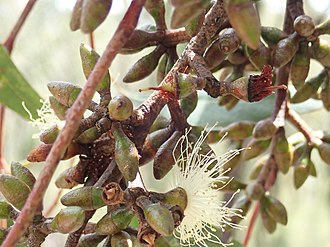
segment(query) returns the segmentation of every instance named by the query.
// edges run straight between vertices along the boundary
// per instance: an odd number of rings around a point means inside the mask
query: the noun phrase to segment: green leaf
[[[233,240],[232,242],[233,246],[232,244],[231,247],[243,247],[243,244],[237,241],[238,240]]]
[[[38,118],[37,111],[42,105],[40,101],[41,98],[38,94],[30,85],[23,76],[12,61],[9,55],[3,45],[0,45],[0,102],[20,115],[25,118],[29,120],[29,115],[23,107],[21,102],[23,102],[34,118]]]

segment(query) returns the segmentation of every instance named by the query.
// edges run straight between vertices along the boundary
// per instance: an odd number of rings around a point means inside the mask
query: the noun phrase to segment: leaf
[[[9,55],[3,45],[0,45],[0,102],[20,115],[25,118],[29,120],[29,115],[23,107],[21,102],[23,102],[32,115],[33,118],[38,118],[37,111],[42,105],[40,101],[41,97],[37,93],[26,80],[20,72],[12,61]]]
[[[232,242],[233,246],[232,244],[231,247],[243,247],[243,244],[237,241],[238,240],[233,240]]]

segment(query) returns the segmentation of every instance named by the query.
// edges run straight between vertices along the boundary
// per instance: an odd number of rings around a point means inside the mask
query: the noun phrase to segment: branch
[[[260,208],[260,204],[258,201],[255,207],[251,218],[248,226],[246,234],[244,238],[243,244],[245,247],[247,246],[249,241],[252,234],[253,229],[258,215],[259,213]]]
[[[2,247],[10,247],[15,245],[30,223],[37,208],[42,198],[56,168],[67,147],[71,141],[77,129],[84,112],[92,98],[97,87],[117,54],[131,35],[135,28],[141,11],[144,4],[145,0],[133,0],[123,19],[119,25],[113,37],[108,44],[103,54],[98,61],[88,79],[86,84],[68,113],[66,119],[66,123],[54,144],[46,160],[44,168],[41,172],[30,195],[29,196],[23,209],[12,229],[3,243]]]

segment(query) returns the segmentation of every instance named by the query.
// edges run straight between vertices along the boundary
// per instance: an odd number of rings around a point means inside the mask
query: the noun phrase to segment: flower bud
[[[56,81],[55,82],[51,82],[47,84],[49,90],[58,102],[68,107],[71,107],[81,91],[82,90],[80,86],[68,82],[64,82]]]
[[[268,27],[265,26],[261,27],[261,34],[262,38],[269,46],[273,46],[275,45],[281,40],[287,37],[288,36],[286,33],[279,29],[275,27]]]
[[[31,191],[27,184],[22,181],[19,179],[11,175],[5,174],[0,174],[0,191],[7,201],[12,204],[15,208],[19,209],[23,208],[25,202]]]
[[[277,222],[283,225],[286,225],[287,223],[287,212],[284,206],[280,201],[273,197],[269,195],[266,195],[266,196],[262,198],[262,203],[265,207],[266,212]]]
[[[161,36],[156,32],[156,28],[157,27],[148,25],[146,28],[140,29],[135,29],[129,39],[125,44],[119,53],[124,54],[130,54],[135,53],[140,51],[144,48],[156,43],[163,39],[163,36]]]
[[[126,228],[130,223],[134,215],[134,212],[130,209],[126,207],[120,207],[110,212],[109,212],[100,219],[96,225],[95,231],[97,234],[104,235],[110,235],[115,234]]]
[[[57,101],[55,97],[53,96],[49,96],[49,102],[51,106],[51,107],[55,113],[56,116],[61,120],[65,120],[65,117],[67,110],[70,108],[66,106]]]
[[[257,69],[261,71],[264,65],[266,64],[270,64],[271,58],[271,56],[270,49],[266,47],[263,43],[260,43],[257,48],[257,49],[254,50],[250,48],[247,46],[245,46],[245,52],[249,60],[253,66]]]
[[[309,173],[309,168],[306,166],[304,165],[294,166],[294,184],[296,189],[299,189],[304,183],[308,177]],[[303,160],[301,160],[301,163],[306,162]]]
[[[178,85],[178,95],[180,99],[184,98],[197,91],[204,88],[206,84],[206,80],[205,79],[200,77],[196,77],[190,74],[176,73],[176,77],[175,77],[177,85]]]
[[[245,189],[247,197],[251,200],[260,200],[260,198],[264,195],[265,191],[264,187],[258,182],[250,182]]]
[[[180,131],[175,131],[168,140],[163,143],[159,148],[155,156],[154,162],[153,165],[153,172],[154,176],[156,179],[160,179],[164,177],[172,168],[175,163],[175,161],[173,155],[174,149],[176,145],[182,134]]]
[[[78,206],[85,210],[93,210],[105,206],[105,203],[102,198],[102,188],[90,186],[86,186],[84,187],[78,188],[74,190],[69,191],[69,192],[62,196],[61,201],[62,204],[66,206]]]
[[[258,45],[260,41],[260,30],[261,28],[260,23],[259,16],[256,10],[252,1],[250,0],[224,0],[224,7],[227,13],[230,23],[236,31],[238,35],[247,45],[253,49],[257,49]]]
[[[274,156],[278,169],[284,174],[286,174],[288,171],[292,163],[293,155],[292,148],[288,141],[287,140],[283,131],[283,134],[279,136],[276,142],[274,150]]]
[[[265,151],[266,151],[269,146],[270,142],[270,140],[258,140],[253,138],[250,141],[247,145],[247,149],[244,150],[243,153],[242,159],[244,160],[248,160],[254,158],[258,156]]]
[[[100,57],[98,53],[93,49],[85,44],[81,44],[80,47],[80,54],[82,65],[83,71],[86,78],[87,80],[93,69],[94,69],[95,65]],[[110,90],[111,77],[110,76],[109,72],[108,70],[97,89],[98,93],[106,90]]]
[[[267,162],[268,158],[267,159],[263,159],[260,161],[258,161],[256,166],[252,171],[250,174],[249,178],[250,180],[254,180],[257,179],[262,169],[266,162]]]
[[[84,210],[80,207],[73,206],[71,207],[67,207],[63,209],[61,209],[59,213],[54,217],[50,225],[51,229],[65,234],[73,232],[81,228],[84,223],[85,218],[85,214]]]
[[[52,144],[47,144],[41,143],[43,144],[39,144],[38,146],[31,150],[27,157],[27,160],[30,162],[40,162],[45,161],[52,147]]]
[[[294,29],[300,36],[307,37],[313,34],[313,33],[315,29],[315,25],[312,18],[310,16],[304,15],[299,15],[294,21]]]
[[[234,52],[229,54],[228,56],[228,60],[231,64],[235,65],[239,65],[245,63],[247,60],[247,58],[242,50],[243,49],[238,49]]]
[[[171,190],[163,194],[163,198],[160,200],[164,203],[169,205],[173,205],[173,206],[177,205],[183,210],[186,208],[187,204],[187,199],[188,201],[187,195],[185,190],[179,187],[176,188]]]
[[[227,192],[235,192],[238,190],[245,189],[247,185],[239,181],[234,179],[229,178],[227,179],[222,179],[224,180],[214,182],[214,183],[212,186],[212,188],[222,191]]]
[[[235,52],[238,48],[240,44],[240,40],[236,33],[235,29],[231,28],[226,28],[220,33],[219,38],[218,44],[220,52],[224,53],[225,54],[229,54]]]
[[[79,240],[77,247],[94,247],[98,245],[99,243],[103,241],[106,236],[104,235],[100,235],[93,233],[89,234],[82,235],[82,236]]]
[[[180,100],[180,105],[183,112],[186,118],[188,118],[192,112],[196,109],[198,101],[198,95],[196,91],[195,92],[184,98]]]
[[[167,73],[166,72],[166,66],[169,58],[167,54],[165,53],[161,58],[159,61],[157,69],[157,82],[158,84],[161,83]]]
[[[15,210],[12,205],[11,206],[8,202],[1,198],[0,201],[0,219],[10,219],[11,217],[15,211]]]
[[[32,189],[36,180],[34,176],[29,169],[22,165],[18,162],[12,162],[11,165],[11,174],[28,185],[29,188]]]
[[[55,181],[55,184],[57,188],[67,189],[71,189],[79,184],[75,181],[71,179],[67,179],[69,178],[67,177],[69,172],[72,168],[71,167],[65,170],[59,175]]]
[[[161,236],[160,236],[156,238],[155,243],[155,247],[171,247],[170,243],[166,240],[167,239]]]
[[[328,75],[328,79],[324,80],[324,81],[321,87],[321,98],[324,108],[328,111],[330,111],[330,79]]]
[[[317,24],[316,30],[318,30],[320,34],[330,34],[330,18],[328,19],[322,23],[321,22],[318,26]]]
[[[73,31],[75,31],[79,29],[80,27],[81,11],[83,3],[83,0],[77,0],[73,9],[70,22],[70,29]]]
[[[137,205],[142,208],[145,218],[148,223],[155,231],[164,236],[168,236],[172,234],[174,229],[174,221],[171,213],[167,208],[163,206],[159,203],[153,203],[144,196],[140,196],[136,201]]]
[[[149,75],[154,71],[158,64],[158,62],[161,56],[165,53],[166,49],[163,45],[159,45],[152,52],[138,60],[130,69],[124,77],[123,80],[125,82],[134,82],[140,80],[141,80]]]
[[[276,229],[276,221],[268,214],[263,206],[262,206],[260,211],[262,219],[263,224],[266,229],[269,233],[273,233]]]
[[[254,138],[260,140],[266,140],[270,139],[277,130],[277,127],[276,127],[271,119],[266,119],[258,122],[256,124],[253,130],[253,134],[252,132]]]
[[[115,140],[115,160],[118,167],[124,178],[129,181],[133,181],[137,174],[139,166],[139,157],[137,149],[134,143],[128,138],[124,132],[120,123],[118,122],[114,122],[111,130]]]
[[[130,236],[127,232],[123,231],[121,231],[115,234],[111,237],[111,247],[131,247],[132,245],[132,241]]]
[[[330,45],[326,40],[320,39],[319,41],[313,42],[312,49],[312,57],[319,61],[322,65],[326,67],[330,67]]]
[[[164,28],[166,27],[165,18],[165,8],[164,1],[162,0],[147,0],[144,5],[144,7],[147,11],[153,18],[159,29]]]
[[[208,47],[204,55],[204,59],[209,69],[213,69],[223,62],[227,55],[221,51],[219,45],[220,39],[218,38]]]
[[[60,132],[61,128],[58,124],[56,124],[42,132],[39,137],[40,141],[41,141],[46,144],[53,144],[55,141],[57,137]]]
[[[95,126],[86,130],[75,139],[76,142],[83,144],[87,144],[91,143],[100,137],[101,135],[96,127]]]
[[[112,4],[112,0],[84,0],[82,6],[80,24],[80,29],[85,33],[90,33],[92,32],[104,21],[108,14],[110,10]]]
[[[330,144],[328,143],[323,142],[317,146],[318,151],[320,156],[325,163],[329,165],[330,165]]]
[[[308,99],[314,95],[317,91],[320,86],[324,81],[328,80],[328,75],[326,70],[323,70],[319,75],[310,79],[305,82],[302,87],[298,89],[298,90],[295,94],[291,99],[291,102],[294,103],[299,103],[304,101]]]
[[[273,57],[273,63],[274,67],[281,67],[288,63],[294,56],[297,50],[298,50],[299,42],[299,37],[297,33],[293,33],[286,38],[279,41],[276,46],[275,49]]]
[[[299,49],[294,56],[291,64],[290,73],[291,80],[296,89],[299,89],[304,83],[308,75],[310,64],[310,58],[308,50],[308,43],[306,42],[300,42]]]
[[[221,129],[219,134],[221,135],[219,136],[223,136],[227,133],[226,137],[233,140],[242,140],[252,135],[252,132],[255,125],[255,122],[249,121],[239,121],[241,122],[236,122],[229,125]]]

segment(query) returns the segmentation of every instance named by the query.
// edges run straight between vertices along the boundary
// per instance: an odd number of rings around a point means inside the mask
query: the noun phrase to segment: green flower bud
[[[155,231],[164,236],[168,236],[172,234],[174,229],[174,222],[173,217],[170,211],[165,207],[159,203],[153,203],[144,196],[140,196],[136,201],[137,205],[142,208],[145,218],[147,222]]]
[[[308,50],[308,43],[306,42],[300,42],[299,49],[296,53],[292,61],[290,70],[290,74],[291,80],[296,89],[298,89],[302,86],[306,79],[308,75],[310,64],[310,58]]]
[[[287,37],[288,36],[286,33],[279,29],[275,27],[267,27],[263,26],[262,28],[261,26],[261,34],[262,38],[269,46],[273,46],[275,45],[281,40]]]
[[[267,162],[268,158],[267,159],[263,159],[260,161],[258,161],[256,166],[252,171],[249,177],[250,180],[254,180],[257,179],[262,169],[266,162]]]
[[[51,229],[52,229],[59,232],[64,234],[73,232],[81,228],[84,223],[85,218],[85,214],[84,210],[80,207],[72,206],[74,207],[67,207],[63,209],[61,209],[59,213],[54,217],[50,225]]]
[[[168,127],[170,123],[170,120],[163,116],[164,115],[159,114],[156,118],[151,127],[150,128],[150,132],[154,132],[154,131]]]
[[[94,247],[98,245],[99,243],[103,241],[106,236],[104,235],[100,235],[93,233],[89,234],[82,235],[82,236],[79,240],[77,247]]]
[[[319,41],[313,42],[312,49],[312,56],[324,66],[326,67],[330,67],[330,45],[326,40],[320,39]]]
[[[83,71],[86,78],[87,80],[93,69],[94,69],[95,65],[100,57],[98,53],[93,49],[85,44],[81,44],[80,47],[80,56],[81,58]],[[98,92],[106,91],[107,89],[109,92],[110,88],[111,78],[109,72],[108,70],[97,89]]]
[[[71,18],[70,23],[70,29],[73,31],[75,31],[79,29],[80,27],[81,11],[83,3],[83,0],[77,0],[73,9]]]
[[[277,131],[277,127],[276,127],[271,119],[266,119],[258,122],[256,124],[253,130],[253,136],[255,139],[262,140],[266,140],[272,138],[273,134]]]
[[[104,21],[108,14],[110,10],[112,4],[112,0],[84,0],[82,6],[80,24],[80,28],[84,33],[88,33],[92,32]]]
[[[261,208],[261,215],[263,224],[266,229],[269,233],[273,233],[276,229],[276,221],[268,214],[263,206]]]
[[[114,122],[111,130],[113,135],[115,139],[115,160],[119,169],[126,180],[130,181],[134,180],[137,174],[139,165],[139,155],[134,143],[128,138],[124,132],[120,123]]]
[[[330,18],[328,19],[322,23],[317,26],[316,29],[317,30],[318,30],[320,34],[330,34]]]
[[[153,18],[159,29],[163,28],[163,30],[166,26],[165,17],[165,5],[163,0],[147,0],[144,5],[144,6],[147,11]]]
[[[330,144],[328,143],[323,142],[317,146],[318,151],[320,156],[325,163],[329,165],[330,165]]]
[[[241,122],[236,122],[229,125],[221,129],[219,134],[221,135],[219,136],[223,136],[227,133],[226,137],[233,140],[242,140],[252,135],[252,132],[255,125],[255,122],[249,121],[239,121]]]
[[[123,121],[127,119],[132,115],[133,111],[133,104],[131,100],[128,97],[124,96],[115,96],[115,97],[111,99],[108,106],[109,114],[110,118],[114,120]]]
[[[244,53],[241,49],[238,49],[234,52],[229,54],[228,56],[228,60],[231,64],[238,65],[245,63],[247,60],[247,58]]]
[[[138,60],[130,69],[124,77],[123,80],[125,82],[134,82],[140,80],[141,80],[149,75],[154,71],[158,64],[158,62],[161,56],[165,53],[166,49],[163,45],[159,45],[152,52]]]
[[[266,64],[270,64],[271,58],[271,56],[270,49],[266,47],[263,43],[260,43],[257,48],[257,49],[254,50],[250,48],[247,46],[245,46],[245,51],[246,55],[253,66],[257,69],[261,71],[264,65]]]
[[[304,101],[308,99],[314,95],[317,91],[320,86],[324,81],[328,80],[328,75],[326,70],[322,70],[320,74],[319,75],[308,80],[305,83],[295,94],[291,99],[291,102],[294,103],[299,103]]]
[[[304,15],[299,15],[294,21],[294,29],[300,36],[307,37],[313,34],[313,33],[315,29],[315,25],[312,18],[310,16]]]
[[[15,209],[6,201],[2,199],[0,199],[0,219],[11,219],[11,217],[15,211]]]
[[[244,150],[243,153],[242,159],[244,160],[248,160],[254,158],[258,156],[262,153],[266,151],[269,146],[270,142],[270,140],[258,140],[253,138],[250,141],[247,145],[247,149]]]
[[[228,54],[232,53],[236,51],[240,45],[240,40],[236,33],[235,29],[231,28],[226,28],[220,33],[219,38],[218,44],[220,52],[225,53],[223,54]]]
[[[321,98],[324,108],[328,111],[330,111],[330,79],[328,75],[327,79],[324,80],[322,85],[321,88]]]
[[[269,195],[264,196],[261,201],[262,203],[265,207],[266,212],[277,222],[283,225],[286,225],[287,223],[287,212],[284,206],[280,201],[273,197]]]
[[[176,206],[174,205],[178,205],[183,211],[186,208],[187,204],[187,195],[185,190],[179,187],[176,188],[171,190],[163,194],[164,197],[163,197],[161,201],[166,204]]]
[[[167,73],[166,72],[166,67],[168,60],[169,59],[167,54],[164,54],[161,58],[158,64],[157,73],[157,82],[158,84],[161,83]]]
[[[260,200],[260,198],[264,195],[265,191],[264,187],[258,182],[253,182],[249,184],[248,184],[246,188],[245,189],[247,196],[250,200]]]
[[[61,120],[65,120],[66,111],[70,108],[66,106],[57,101],[55,97],[53,96],[49,96],[49,102],[51,106],[51,107],[54,111],[56,116]]]
[[[238,35],[247,45],[253,49],[257,49],[260,41],[260,30],[261,28],[260,23],[259,16],[256,10],[252,1],[250,0],[224,0],[224,6],[228,16],[230,23],[236,31]]]
[[[122,231],[115,234],[111,237],[111,247],[131,247],[132,245],[132,241],[130,236],[127,232],[123,231]]]
[[[140,51],[144,48],[153,45],[163,39],[163,36],[159,35],[156,31],[156,29],[153,25],[151,29],[149,25],[146,28],[142,29],[135,29],[129,39],[125,44],[119,53],[124,54],[130,54],[135,53]]]
[[[61,201],[62,204],[66,206],[78,206],[85,210],[93,210],[105,206],[105,203],[102,198],[102,188],[90,186],[86,186],[84,187],[78,188],[74,190],[69,191],[69,192],[62,196]]]
[[[178,85],[178,91],[179,97],[180,99],[184,98],[197,91],[198,90],[202,89],[205,87],[206,83],[205,79],[200,77],[196,77],[190,74],[176,73],[176,77],[175,77],[177,85]]]
[[[11,165],[11,174],[17,178],[25,183],[31,189],[32,189],[36,180],[34,176],[29,169],[22,165],[18,162],[12,162]]]
[[[294,184],[296,189],[299,189],[304,183],[308,177],[309,173],[309,167],[308,167],[304,165],[294,166]],[[303,159],[301,162],[305,162]]]
[[[55,141],[57,137],[60,132],[61,128],[58,124],[56,124],[42,132],[39,137],[40,141],[41,141],[46,144],[53,144]]]
[[[75,140],[76,141],[79,143],[83,144],[87,144],[91,143],[100,137],[101,135],[96,127],[95,126],[93,127],[88,129],[78,136]]]
[[[180,131],[175,131],[168,140],[163,143],[158,150],[155,156],[155,157],[153,165],[153,172],[154,176],[156,179],[160,179],[164,177],[172,168],[175,163],[175,161],[173,155],[174,148],[175,148],[178,141],[181,136],[182,135]]]
[[[196,91],[195,92],[184,98],[180,100],[180,105],[183,112],[186,118],[188,118],[193,111],[194,111],[197,106],[198,99],[198,95]]]
[[[120,207],[110,212],[109,212],[100,219],[96,225],[95,231],[97,234],[104,235],[110,235],[115,234],[126,228],[130,223],[134,215],[134,212],[130,209],[126,207]]]
[[[274,152],[274,156],[278,169],[284,174],[286,174],[288,171],[292,163],[293,155],[292,148],[288,141],[287,140],[283,131],[283,135],[279,136],[275,145]]]
[[[160,236],[156,238],[155,243],[155,247],[171,247],[170,243],[166,240],[167,239],[161,236]]]
[[[305,152],[307,147],[307,143],[305,142],[300,142],[300,143],[295,146],[294,145],[293,157],[292,164],[296,164],[302,155],[304,155]]]
[[[279,41],[276,46],[275,49],[273,57],[273,63],[274,67],[281,67],[288,63],[294,56],[298,49],[299,43],[299,37],[297,33],[293,33],[286,38]]]
[[[0,191],[7,201],[12,204],[15,208],[20,209],[22,209],[31,191],[27,184],[22,181],[19,179],[11,175],[5,174],[0,174]]]
[[[47,84],[49,90],[58,102],[68,107],[71,107],[81,91],[81,87],[74,84],[67,82],[63,82],[58,81],[54,82],[51,82]]]
[[[218,38],[208,47],[204,55],[204,59],[207,65],[210,69],[213,69],[217,67],[225,59],[227,55],[221,51],[219,45],[220,39]]]

